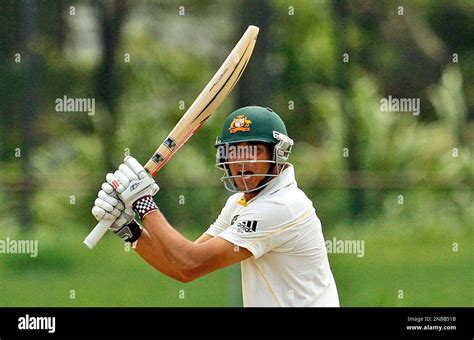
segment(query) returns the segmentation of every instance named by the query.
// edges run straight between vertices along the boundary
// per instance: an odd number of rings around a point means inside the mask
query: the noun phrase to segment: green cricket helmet
[[[248,106],[239,109],[231,113],[226,120],[220,137],[217,138],[215,145],[217,149],[216,162],[216,166],[220,169],[224,171],[224,175],[221,179],[228,190],[232,192],[237,192],[239,191],[233,178],[242,176],[232,176],[228,166],[231,162],[228,161],[229,148],[228,147],[242,142],[263,143],[269,144],[273,149],[273,156],[271,160],[252,160],[238,161],[238,163],[253,162],[265,162],[272,163],[267,174],[254,174],[250,176],[265,176],[265,180],[256,188],[242,192],[250,192],[262,189],[274,177],[279,175],[288,161],[289,154],[293,145],[293,140],[289,138],[285,124],[279,116],[272,109],[255,106]],[[279,170],[278,174],[272,174],[275,165]]]
[[[239,109],[231,113],[226,120],[220,137],[216,142],[216,147],[227,143],[248,142],[261,142],[273,144],[277,144],[279,140],[275,138],[273,132],[277,132],[284,135],[288,135],[286,127],[281,118],[271,109],[257,106],[248,106]]]

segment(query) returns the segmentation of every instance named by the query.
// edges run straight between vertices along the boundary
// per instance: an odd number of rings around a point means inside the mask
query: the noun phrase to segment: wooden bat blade
[[[145,164],[145,169],[153,176],[172,156],[199,128],[205,120],[209,118],[228,95],[239,79],[252,54],[258,34],[259,28],[255,26],[250,26],[247,30],[216,73],[199,95],[149,161]]]

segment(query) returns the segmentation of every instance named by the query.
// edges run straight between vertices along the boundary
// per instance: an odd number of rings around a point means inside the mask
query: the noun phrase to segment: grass
[[[1,255],[5,260],[0,268],[0,306],[147,306],[214,306],[241,305],[239,267],[235,266],[209,275],[193,282],[185,284],[170,279],[156,271],[135,254],[133,250],[126,251],[120,240],[108,234],[94,250],[89,250],[82,245],[82,239],[86,233],[81,233],[54,235],[50,232],[44,232],[38,235],[39,245],[39,254],[37,258],[32,258],[27,255]],[[230,282],[229,279],[236,276],[236,282]]]
[[[338,228],[325,234],[327,238],[337,237],[341,239],[360,239],[365,241],[365,256],[360,258],[353,254],[329,254],[330,262],[337,283],[342,306],[474,306],[474,271],[473,232],[467,227],[460,230],[454,230],[445,226],[421,228],[416,226],[387,223],[379,228],[373,226],[353,228],[347,226]],[[458,243],[458,249],[454,248],[453,243]]]
[[[48,228],[38,228],[35,238],[39,240],[39,256],[0,254],[0,306],[232,306],[241,306],[239,265],[219,271],[187,284],[179,283],[160,274],[139,258],[132,250],[126,251],[118,238],[108,234],[92,252],[82,245],[82,240],[87,231],[83,229],[58,233]],[[326,239],[359,239],[365,241],[365,257],[358,257],[354,254],[330,254],[330,262],[337,284],[342,306],[474,306],[473,267],[473,234],[470,227],[452,229],[443,225],[424,227],[373,221],[360,225],[342,224],[324,231]],[[458,242],[459,251],[453,251],[453,242]],[[13,237],[1,231],[0,238]],[[186,235],[192,239],[199,235],[194,235]],[[399,298],[402,289],[404,298]]]

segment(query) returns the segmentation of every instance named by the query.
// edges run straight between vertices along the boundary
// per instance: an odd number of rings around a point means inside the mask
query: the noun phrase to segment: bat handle
[[[85,239],[83,242],[89,249],[91,249],[96,246],[96,245],[99,241],[104,235],[112,224],[114,223],[114,220],[106,219],[102,219],[94,228]]]

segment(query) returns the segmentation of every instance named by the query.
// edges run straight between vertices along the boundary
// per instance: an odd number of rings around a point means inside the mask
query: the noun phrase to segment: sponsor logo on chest
[[[237,232],[240,233],[246,233],[255,232],[257,227],[257,221],[253,220],[250,220],[246,221],[241,221],[237,223]]]

